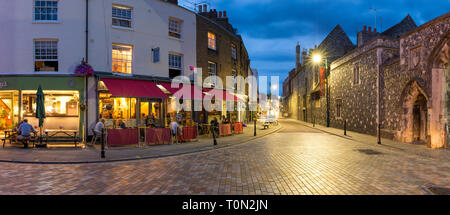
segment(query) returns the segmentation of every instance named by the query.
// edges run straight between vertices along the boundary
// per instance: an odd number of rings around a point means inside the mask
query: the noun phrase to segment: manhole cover
[[[374,150],[368,149],[358,149],[359,152],[369,155],[374,155],[381,154],[383,153]]]
[[[428,190],[435,195],[450,195],[450,188],[440,187],[428,187]]]

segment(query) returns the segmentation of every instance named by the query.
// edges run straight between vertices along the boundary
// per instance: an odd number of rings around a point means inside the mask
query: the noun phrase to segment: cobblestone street
[[[282,129],[277,132],[247,143],[218,149],[183,155],[134,161],[88,164],[26,164],[0,163],[0,194],[283,194],[431,194],[425,187],[432,186],[450,188],[450,164],[447,152],[442,153],[440,157],[426,157],[389,147],[369,144],[347,139],[289,121],[284,120],[282,124]]]

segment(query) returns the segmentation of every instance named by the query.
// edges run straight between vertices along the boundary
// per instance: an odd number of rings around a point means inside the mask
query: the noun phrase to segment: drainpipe
[[[85,146],[87,142],[88,130],[88,76],[85,76],[85,104],[86,102],[85,109],[85,119],[84,138],[83,136],[84,140]],[[85,55],[86,63],[88,63],[88,34],[89,26],[88,21],[89,15],[88,17],[89,11],[89,9],[88,0],[85,1],[86,11],[86,16],[85,21],[86,19],[85,27],[86,31],[85,32]]]

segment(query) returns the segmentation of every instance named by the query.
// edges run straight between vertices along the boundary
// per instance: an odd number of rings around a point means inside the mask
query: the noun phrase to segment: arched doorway
[[[428,124],[428,97],[419,83],[415,80],[409,83],[405,88],[402,96],[403,100],[402,105],[403,110],[402,123],[401,129],[397,135],[397,139],[403,142],[412,143],[420,143],[424,144],[427,143],[429,133]]]
[[[427,101],[424,95],[420,93],[417,97],[415,102],[413,106],[413,137],[413,142],[417,143],[421,143],[425,144],[426,142],[427,130]]]

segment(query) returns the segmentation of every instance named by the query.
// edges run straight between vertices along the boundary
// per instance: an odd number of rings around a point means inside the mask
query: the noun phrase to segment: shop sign
[[[2,89],[8,87],[8,85],[6,81],[1,82],[0,80],[0,89]]]

